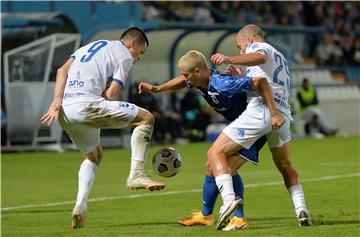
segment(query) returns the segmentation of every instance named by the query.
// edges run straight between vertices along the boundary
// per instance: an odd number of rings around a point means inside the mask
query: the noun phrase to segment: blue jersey
[[[254,91],[251,87],[251,77],[235,76],[230,76],[219,72],[215,70],[211,70],[211,77],[207,88],[197,87],[202,95],[210,106],[216,111],[224,116],[229,122],[233,121],[241,115],[245,110],[247,106],[247,96],[246,92]],[[258,165],[258,156],[259,152],[264,145],[267,137],[263,136],[256,141],[249,149],[242,149],[239,153],[242,157],[251,162]],[[189,81],[185,81],[186,87],[192,87]]]
[[[253,91],[251,87],[251,77],[230,76],[211,69],[211,77],[207,88],[197,87],[202,95],[210,106],[216,111],[225,117],[229,121],[234,121],[246,109],[247,103],[247,96],[246,92]],[[192,85],[187,81],[186,83],[188,87]]]

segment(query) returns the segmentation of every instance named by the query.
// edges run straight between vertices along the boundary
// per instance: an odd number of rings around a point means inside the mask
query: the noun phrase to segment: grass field
[[[35,236],[94,236],[98,237],[127,236],[254,236],[312,236],[316,237],[359,236],[360,226],[359,205],[360,201],[359,136],[348,138],[329,138],[321,140],[298,140],[293,142],[292,157],[293,163],[301,177],[308,205],[315,221],[315,225],[311,227],[298,227],[294,212],[287,190],[283,186],[281,176],[273,164],[268,148],[263,149],[259,166],[247,164],[240,169],[245,185],[245,211],[251,228],[245,231],[227,232],[216,231],[214,227],[184,227],[176,223],[179,219],[188,216],[194,208],[201,208],[201,189],[204,177],[204,165],[206,151],[210,143],[197,143],[175,147],[182,155],[184,163],[182,170],[177,176],[169,179],[159,178],[152,171],[152,177],[166,182],[166,189],[153,193],[143,190],[132,193],[128,192],[125,185],[130,163],[130,149],[105,150],[103,163],[98,171],[88,206],[87,228],[76,230],[69,229],[71,211],[73,207],[77,188],[77,172],[81,161],[79,152],[66,152],[62,154],[50,152],[43,152],[8,154],[2,154],[1,161],[2,195],[1,206],[2,236]],[[219,199],[214,212],[216,217],[221,203]],[[151,155],[160,147],[151,147],[150,154]],[[147,163],[147,170],[151,170],[150,162]]]

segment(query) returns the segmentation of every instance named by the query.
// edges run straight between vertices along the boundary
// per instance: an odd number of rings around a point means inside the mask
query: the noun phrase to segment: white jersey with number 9
[[[121,41],[116,41],[100,40],[91,43],[80,48],[71,56],[74,60],[69,70],[64,96],[63,105],[75,103],[83,101],[88,101],[89,97],[98,99],[102,99],[102,93],[105,89],[108,78],[112,76],[112,80],[117,82],[122,85],[126,83],[128,75],[134,61],[132,56],[127,48],[123,44]]]

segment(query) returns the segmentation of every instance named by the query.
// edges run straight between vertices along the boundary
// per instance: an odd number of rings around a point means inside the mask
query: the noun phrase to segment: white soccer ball
[[[169,178],[175,175],[180,171],[182,164],[181,156],[175,149],[170,147],[166,147],[161,149],[154,154],[152,161],[154,171],[160,176]]]

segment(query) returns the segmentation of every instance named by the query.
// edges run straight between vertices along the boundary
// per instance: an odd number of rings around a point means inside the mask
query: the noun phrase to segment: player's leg
[[[225,128],[208,152],[208,155],[212,169],[216,178],[216,182],[222,195],[224,206],[229,205],[229,201],[235,196],[233,188],[231,184],[233,179],[226,172],[227,166],[227,158],[233,155],[242,148],[248,149],[260,138],[271,131],[271,117],[268,108],[264,105],[248,106],[247,109],[234,121]],[[225,223],[221,223],[222,219],[218,220],[218,226]]]
[[[127,186],[130,190],[143,189],[147,189],[151,191],[163,189],[166,185],[164,183],[151,180],[145,173],[144,168],[145,162],[147,157],[153,131],[154,125],[154,116],[148,111],[144,109],[140,108],[136,117],[128,126],[135,126],[131,138],[131,165],[130,172],[129,176],[127,180]]]
[[[229,231],[246,229],[249,227],[244,213],[244,187],[241,176],[236,174],[235,172],[235,176],[233,173],[233,178],[234,188],[235,194],[243,199],[243,203],[234,213],[234,217],[230,219],[229,223],[221,230],[225,231]],[[231,167],[236,167],[236,170],[240,168],[243,165],[245,161],[249,161],[253,164],[257,165],[259,161],[259,153],[262,148],[266,142],[266,138],[267,137],[263,136],[257,140],[249,149],[243,149],[239,152],[239,156],[234,156],[232,160],[235,161],[231,165]]]
[[[230,157],[236,154],[238,150],[242,148],[239,144],[235,142],[230,138],[223,132],[222,132],[210,148],[208,152],[208,159],[210,163],[211,169],[215,177],[216,184],[221,194],[223,202],[223,206],[221,207],[219,221],[218,219],[217,229],[222,229],[224,226],[228,218],[242,203],[241,197],[236,197],[235,195],[232,178],[232,171],[228,164]]]
[[[270,149],[272,154],[273,160],[276,166],[282,175],[284,180],[284,183],[289,192],[293,202],[295,209],[296,215],[299,221],[299,225],[310,225],[312,224],[309,212],[306,206],[305,201],[304,193],[300,182],[298,174],[292,165],[290,160],[291,154],[291,145],[290,136],[291,138],[289,127],[291,123],[287,119],[285,123],[279,131],[275,131],[269,134],[268,141]]]
[[[72,212],[72,219],[71,228],[82,228],[85,226],[85,222],[87,213],[87,200],[95,179],[97,169],[100,164],[102,157],[102,149],[100,145],[94,151],[89,153],[85,155],[85,158],[80,167],[78,174],[78,189],[75,207]]]
[[[296,171],[293,167],[290,161],[290,142],[285,144],[280,148],[271,148],[272,153],[274,162],[281,173],[283,177],[285,185],[290,194],[292,200],[295,208],[296,215],[299,221],[299,225],[312,225],[312,224],[309,212],[305,203],[305,198],[303,190],[300,182],[299,177]]]
[[[213,176],[209,166],[209,162],[207,162],[206,165],[207,174],[206,174],[202,189],[202,209],[200,210],[196,209],[192,211],[191,216],[183,219],[179,220],[179,224],[186,226],[193,226],[198,225],[209,226],[214,224],[214,220],[213,211],[219,192],[215,181],[215,177]]]
[[[64,106],[59,117],[59,121],[61,126],[68,134],[74,144],[82,153],[85,159],[80,166],[78,174],[78,189],[76,201],[72,214],[72,219],[71,228],[79,228],[84,227],[87,211],[87,200],[96,176],[97,169],[101,162],[102,158],[102,149],[100,145],[100,129],[98,128],[90,127],[86,125],[86,119],[83,119],[87,116],[83,112],[88,108],[88,104],[73,104],[75,105]]]
[[[191,216],[183,219],[178,222],[185,226],[203,225],[208,226],[214,224],[214,220],[213,211],[219,192],[218,188],[216,184],[215,178],[212,173],[209,162],[207,160],[206,167],[207,172],[203,186],[202,193],[202,209],[193,211]],[[246,161],[238,156],[234,156],[230,158],[229,163],[232,171],[232,176],[234,184],[234,190],[236,195],[243,198],[243,184],[241,178],[237,173],[237,169],[246,162]],[[243,215],[243,208],[242,205],[239,209],[234,212],[239,212],[238,215]]]
[[[88,109],[93,113],[87,115],[87,120],[93,126],[99,126],[102,128],[116,128],[135,127],[131,137],[131,164],[130,173],[126,183],[129,190],[143,189],[147,189],[151,191],[161,189],[165,187],[164,183],[152,181],[144,172],[144,166],[147,156],[148,149],[150,145],[154,124],[154,116],[148,111],[130,103],[119,101],[108,101],[104,100],[93,108]]]

